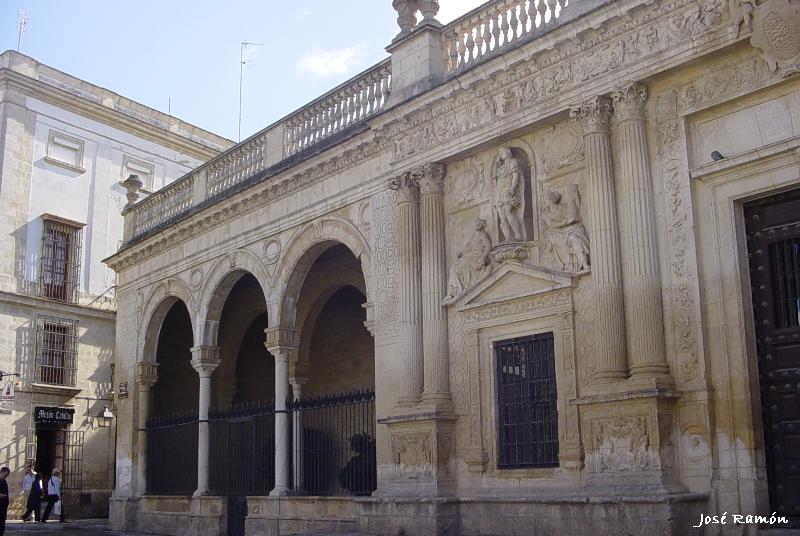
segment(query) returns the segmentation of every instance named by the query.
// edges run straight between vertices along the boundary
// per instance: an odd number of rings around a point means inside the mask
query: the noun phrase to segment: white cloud
[[[444,24],[446,24],[459,17],[467,13],[482,4],[487,0],[440,0],[440,9],[437,15],[437,19]]]
[[[313,45],[311,50],[299,58],[296,65],[298,70],[302,73],[310,73],[317,76],[326,76],[336,74],[346,74],[362,64],[365,56],[366,45],[364,43],[341,49],[331,49],[327,50],[323,49],[317,45]]]
[[[300,20],[308,17],[312,15],[312,11],[310,9],[304,8],[297,12],[294,16],[295,19]]]

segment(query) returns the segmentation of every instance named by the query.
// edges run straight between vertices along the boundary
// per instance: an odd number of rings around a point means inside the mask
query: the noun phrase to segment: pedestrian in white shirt
[[[54,507],[61,499],[61,478],[60,480],[61,473],[60,469],[54,469],[51,476],[48,480],[47,485],[47,504],[42,518],[42,522],[47,522],[49,517],[52,512]],[[60,521],[63,521],[63,509],[60,515]]]

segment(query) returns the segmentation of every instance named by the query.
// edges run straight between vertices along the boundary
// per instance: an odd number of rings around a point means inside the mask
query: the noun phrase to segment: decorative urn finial
[[[431,22],[438,23],[435,17],[438,13],[439,9],[439,0],[419,0],[419,8],[423,16],[423,22]]]
[[[404,35],[410,32],[416,25],[416,12],[418,9],[418,0],[393,0],[392,5],[397,12],[398,13],[397,22],[401,30],[399,35]]]
[[[124,208],[127,209],[134,205],[139,200],[139,189],[144,185],[138,175],[132,174],[121,184],[128,190],[126,195],[128,202]]]

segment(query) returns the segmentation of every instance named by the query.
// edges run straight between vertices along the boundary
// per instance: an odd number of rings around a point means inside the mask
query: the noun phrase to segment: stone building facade
[[[297,534],[314,530],[371,534],[755,534],[759,526],[733,514],[798,518],[797,374],[798,233],[800,186],[800,8],[791,0],[520,0],[489,2],[444,27],[436,21],[437,1],[394,0],[401,31],[386,49],[392,56],[140,202],[131,184],[123,248],[106,261],[118,274],[117,380],[137,388],[118,404],[117,483],[111,506],[114,528],[166,534]],[[338,436],[332,419],[317,421],[313,411],[371,401],[375,415]],[[728,524],[692,529],[701,516],[727,513]],[[355,467],[376,477],[358,487],[347,479]],[[164,455],[162,440],[181,437],[186,449]],[[340,479],[334,491],[318,477],[327,470]],[[323,459],[327,450],[345,452],[344,463]],[[175,474],[191,474],[191,482],[174,485]],[[329,395],[355,390],[350,398]]]
[[[0,54],[0,266],[0,371],[19,375],[3,377],[3,399],[0,403],[0,465],[11,467],[10,490],[18,491],[26,463],[35,461],[38,471],[48,474],[54,468],[63,469],[67,517],[106,515],[114,479],[114,443],[116,419],[112,387],[117,275],[100,261],[117,250],[122,238],[123,219],[119,213],[126,201],[121,181],[130,174],[139,174],[148,193],[160,188],[233,144],[229,141],[66,74],[11,50]],[[20,516],[25,497],[14,495],[11,516]]]

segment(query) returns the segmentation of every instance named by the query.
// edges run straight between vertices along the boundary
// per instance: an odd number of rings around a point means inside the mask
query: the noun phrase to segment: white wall
[[[86,224],[83,231],[82,242],[81,274],[79,291],[98,296],[115,283],[114,273],[100,261],[116,251],[119,242],[122,238],[123,221],[120,212],[126,202],[124,189],[119,183],[123,178],[123,163],[125,155],[154,165],[154,188],[159,189],[202,163],[196,159],[114,128],[32,98],[27,98],[27,107],[36,112],[35,142],[33,155],[28,223],[25,278],[34,281],[38,278],[38,264],[41,251],[42,227],[41,214],[48,213]],[[52,129],[84,141],[83,172],[67,169],[45,161],[49,134]]]

